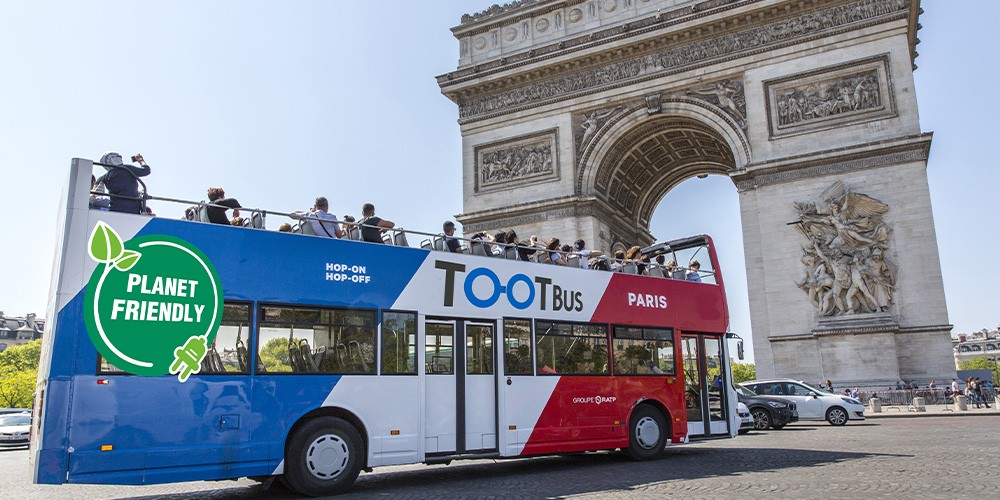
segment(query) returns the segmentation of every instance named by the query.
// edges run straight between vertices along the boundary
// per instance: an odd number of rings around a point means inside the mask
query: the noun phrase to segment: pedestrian
[[[825,383],[825,390],[828,392],[833,393],[833,388],[832,381],[828,379],[827,379]]]
[[[980,377],[976,377],[975,381],[976,387],[976,391],[978,399],[984,404],[986,408],[991,408],[985,396],[983,389],[983,383]]]
[[[974,378],[970,376],[967,380],[967,386],[966,384],[965,394],[969,401],[975,404],[977,409],[981,408],[981,406],[978,393],[977,392],[976,382]]]

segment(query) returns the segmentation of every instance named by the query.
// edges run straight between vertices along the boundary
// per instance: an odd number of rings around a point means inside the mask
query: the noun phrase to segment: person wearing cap
[[[593,257],[599,257],[603,255],[603,252],[585,249],[585,240],[579,239],[574,243],[575,253],[580,256],[579,262],[580,268],[589,269],[589,259]]]
[[[108,171],[97,180],[96,184],[105,186],[110,196],[109,211],[137,214],[143,213],[143,203],[140,198],[138,178],[149,175],[152,171],[138,152],[133,158],[139,165],[124,164],[119,152],[110,151],[103,154],[99,162]]]
[[[461,242],[456,238],[454,236],[456,230],[454,222],[450,221],[445,221],[443,225],[443,230],[445,234],[445,244],[448,251],[455,253],[463,253]]]

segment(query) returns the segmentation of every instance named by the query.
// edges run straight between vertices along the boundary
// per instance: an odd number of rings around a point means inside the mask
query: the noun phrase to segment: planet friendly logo
[[[181,383],[200,371],[201,363],[214,339],[221,321],[223,309],[222,289],[214,266],[200,250],[184,240],[164,235],[150,235],[132,239],[124,243],[112,227],[100,220],[89,238],[88,251],[90,258],[100,263],[89,280],[85,296],[85,322],[89,336],[100,354],[114,366],[128,373],[150,376],[175,374]]]

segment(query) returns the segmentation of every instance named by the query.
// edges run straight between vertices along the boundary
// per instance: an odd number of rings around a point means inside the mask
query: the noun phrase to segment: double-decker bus
[[[34,409],[31,450],[35,483],[141,484],[281,475],[295,491],[309,495],[339,493],[350,487],[361,470],[386,465],[447,462],[470,458],[512,458],[556,453],[620,449],[639,460],[654,458],[667,446],[707,437],[735,437],[740,426],[730,377],[725,290],[711,238],[699,236],[653,245],[646,252],[702,258],[701,282],[633,274],[635,265],[610,272],[443,251],[440,237],[431,234],[429,248],[412,248],[393,230],[382,244],[104,211],[89,208],[91,160],[74,159],[65,197]],[[165,352],[157,347],[178,331],[193,331],[191,341]]]

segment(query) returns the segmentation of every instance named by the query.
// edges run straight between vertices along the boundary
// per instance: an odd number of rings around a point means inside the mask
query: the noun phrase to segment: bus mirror
[[[744,349],[743,342],[744,341],[740,340],[737,343],[737,355],[739,360],[744,360]]]

